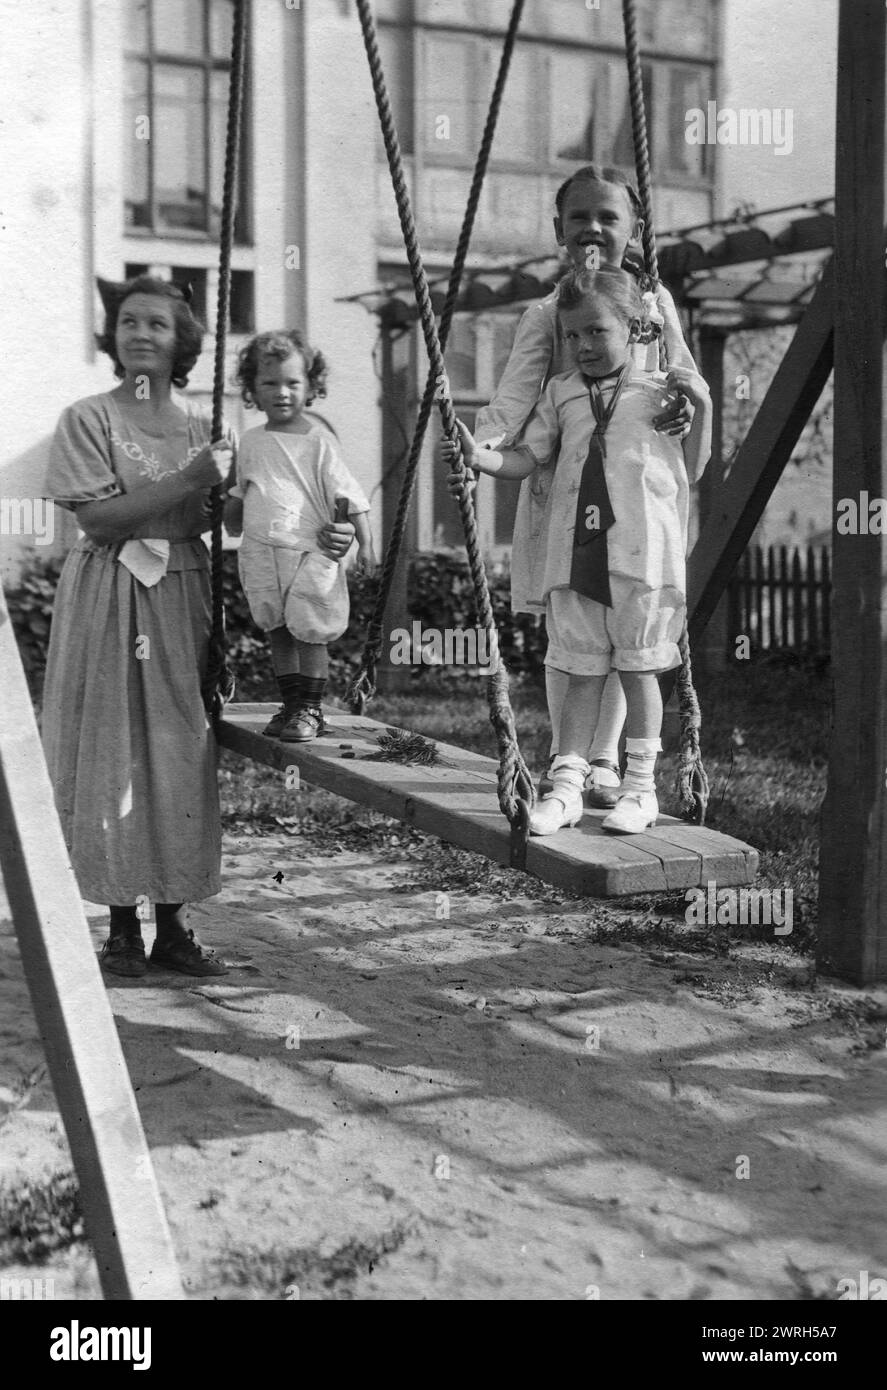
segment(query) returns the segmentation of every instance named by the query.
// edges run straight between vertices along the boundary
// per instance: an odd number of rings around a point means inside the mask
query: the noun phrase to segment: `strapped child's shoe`
[[[291,713],[283,703],[269,722],[261,732],[263,736],[279,739],[287,723]]]
[[[614,764],[604,759],[595,759],[591,761],[589,772],[585,780],[584,795],[585,805],[592,809],[611,809],[616,806],[620,795],[621,778],[619,768]]]
[[[656,824],[659,811],[658,801],[655,792],[628,791],[621,794],[615,808],[601,823],[603,829],[618,833],[637,834]]]
[[[322,711],[319,706],[303,706],[291,711],[284,728],[278,737],[285,742],[295,742],[310,741],[322,735],[326,727],[324,723]]]
[[[584,810],[583,797],[583,785],[589,769],[588,763],[580,757],[569,755],[553,759],[550,770],[552,789],[530,814],[529,833],[539,836],[552,835],[563,827],[575,825],[580,820]]]

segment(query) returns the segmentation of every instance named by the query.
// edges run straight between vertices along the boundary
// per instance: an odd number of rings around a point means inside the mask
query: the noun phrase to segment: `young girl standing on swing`
[[[643,228],[641,201],[629,180],[618,168],[587,165],[578,169],[556,192],[555,238],[577,270],[609,265],[621,267],[631,249],[638,246]],[[510,447],[516,443],[545,384],[554,375],[570,369],[573,362],[561,327],[554,293],[529,307],[520,321],[506,368],[490,405],[479,411],[474,432],[482,448]],[[591,807],[613,807],[619,788],[618,743],[625,719],[625,698],[618,674],[606,681],[599,720],[587,753],[590,768],[585,790]],[[511,574],[511,605],[514,612],[540,612],[529,597],[528,586],[551,474],[545,469],[532,472],[522,484],[515,521]],[[685,342],[675,304],[666,287],[658,285],[650,308],[660,326],[670,365],[696,371],[695,362]],[[546,668],[546,691],[552,730],[552,757],[557,751],[561,711],[567,688],[567,673],[552,666]],[[689,426],[692,411],[680,397],[659,413],[653,423],[661,431],[680,434]],[[650,373],[658,367],[658,347],[633,344],[632,355],[638,371]],[[546,775],[539,787],[541,793],[550,783]]]
[[[683,442],[656,429],[663,388],[633,366],[631,349],[640,332],[645,308],[637,282],[623,270],[606,266],[595,272],[573,270],[559,284],[556,303],[560,330],[574,355],[575,369],[550,381],[515,447],[500,451],[480,448],[460,421],[463,458],[468,466],[500,478],[526,478],[539,469],[546,474],[545,503],[527,584],[527,599],[545,610],[549,641],[545,665],[568,674],[555,755],[550,770],[552,787],[531,815],[530,833],[547,835],[578,821],[583,812],[583,788],[590,769],[587,756],[598,721],[604,684],[611,669],[619,672],[627,702],[626,744],[628,767],[616,805],[602,825],[613,832],[640,833],[659,816],[654,777],[663,713],[657,675],[680,664],[678,644],[685,620],[685,552],[690,482],[697,481],[711,453],[711,399],[703,378],[685,366],[672,367],[666,381],[671,392],[685,394],[695,406],[693,423]],[[442,456],[453,464],[458,447],[445,439]]]

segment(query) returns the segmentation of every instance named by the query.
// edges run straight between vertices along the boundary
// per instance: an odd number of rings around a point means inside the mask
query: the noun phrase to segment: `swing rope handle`
[[[680,801],[684,818],[703,825],[709,799],[709,782],[701,757],[700,741],[701,713],[693,681],[688,631],[685,623],[679,642],[681,663],[676,676],[680,713],[680,737],[675,789]],[[655,289],[660,281],[652,207],[652,183],[635,0],[622,0],[633,140],[638,190],[643,209],[644,223],[642,238],[646,268]],[[666,371],[668,363],[664,334],[660,334],[658,342],[660,368]]]
[[[435,397],[437,382],[433,368],[428,375],[405,467],[400,496],[388,543],[373,610],[368,625],[360,666],[352,681],[346,698],[354,713],[362,714],[375,693],[377,665],[381,655],[383,635],[382,625],[405,532],[420,455]],[[475,165],[470,189],[438,329],[441,354],[445,351],[495,133],[502,100],[525,0],[515,0],[507,29],[481,143]]]
[[[220,248],[213,377],[211,437],[213,444],[223,439],[223,412],[225,377],[226,340],[230,308],[230,266],[234,229],[236,184],[242,120],[245,67],[247,0],[236,0],[233,29],[220,235]],[[226,661],[223,586],[223,555],[222,542],[223,488],[217,484],[211,491],[211,555],[212,623],[206,676],[203,685],[203,699],[207,710],[217,719],[234,692],[234,677]]]
[[[498,792],[499,806],[512,826],[521,820],[520,800],[533,804],[534,794],[531,776],[520,752],[508,692],[508,673],[499,654],[498,641],[468,481],[468,471],[464,462],[425,270],[405,177],[402,157],[385,81],[373,18],[368,0],[356,0],[398,213],[435,389],[434,396],[438,402],[445,434],[458,445],[457,471],[461,476],[458,498],[479,623],[486,629],[496,664],[494,673],[486,678],[489,710],[499,749]]]

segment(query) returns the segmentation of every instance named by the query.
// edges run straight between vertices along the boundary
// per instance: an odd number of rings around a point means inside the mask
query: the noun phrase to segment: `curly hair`
[[[600,297],[606,299],[612,309],[628,324],[634,319],[641,319],[643,315],[643,304],[640,288],[636,279],[627,271],[614,266],[603,265],[596,270],[582,270],[572,269],[563,276],[557,287],[557,309],[568,311],[579,307],[588,300]]]
[[[578,169],[561,185],[555,197],[557,216],[562,215],[565,202],[571,186],[578,181],[616,184],[624,189],[631,212],[636,219],[643,218],[643,207],[631,177],[622,169],[615,166],[602,166],[590,164]]]
[[[174,284],[148,275],[141,275],[120,284],[99,280],[99,287],[105,310],[104,331],[95,338],[99,349],[110,357],[114,365],[115,377],[124,378],[125,370],[119,360],[116,347],[116,331],[120,311],[125,301],[134,294],[152,295],[170,301],[174,318],[176,338],[175,353],[171,375],[172,384],[181,390],[187,383],[189,375],[200,355],[204,330],[190,309],[188,294]]]
[[[239,352],[236,379],[241,388],[242,399],[249,408],[254,405],[253,395],[262,357],[284,361],[297,351],[302,357],[309,388],[306,400],[307,406],[318,397],[325,397],[328,367],[325,357],[320,351],[311,347],[298,329],[292,329],[261,333],[251,339]]]

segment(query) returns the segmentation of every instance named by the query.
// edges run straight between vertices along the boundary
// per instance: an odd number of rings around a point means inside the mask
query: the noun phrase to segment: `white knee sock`
[[[612,764],[618,768],[619,764],[618,742],[625,720],[627,708],[622,685],[617,672],[611,672],[604,685],[597,727],[588,755],[589,763],[601,760]]]
[[[589,768],[587,761],[576,755],[566,755],[556,757],[551,764],[550,773],[553,786],[553,793],[568,792],[581,793]]]
[[[661,748],[660,739],[626,739],[627,769],[622,785],[622,793],[650,793],[655,791],[655,768],[657,755]]]

